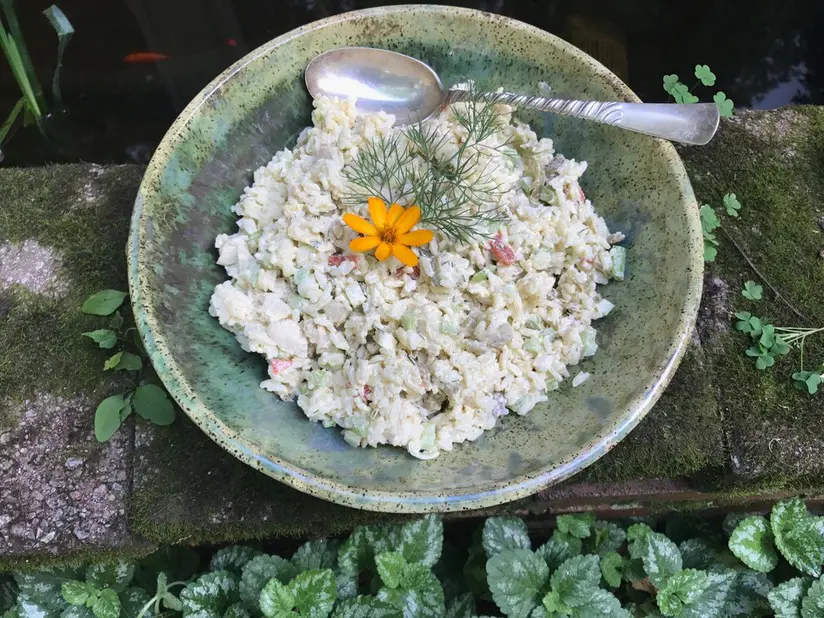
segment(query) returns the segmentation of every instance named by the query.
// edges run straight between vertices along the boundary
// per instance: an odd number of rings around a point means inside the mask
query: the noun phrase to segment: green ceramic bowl
[[[654,404],[673,374],[692,332],[701,290],[702,240],[697,205],[682,163],[671,144],[602,125],[542,114],[522,114],[539,134],[554,138],[559,153],[590,162],[582,186],[613,229],[625,232],[629,255],[626,280],[605,286],[603,293],[617,309],[599,324],[599,352],[580,366],[593,376],[580,388],[565,386],[525,417],[509,416],[474,443],[461,445],[431,461],[419,461],[397,448],[351,449],[338,432],[308,421],[294,404],[282,402],[258,386],[267,374],[263,358],[245,352],[206,310],[214,287],[228,277],[215,262],[214,238],[237,227],[230,209],[251,181],[251,173],[284,147],[292,146],[299,131],[310,123],[311,102],[303,84],[303,68],[318,52],[349,45],[382,47],[410,54],[432,65],[447,85],[466,78],[485,80],[509,89],[533,93],[539,81],[547,81],[558,95],[591,99],[637,101],[633,93],[612,73],[584,53],[546,32],[504,17],[459,8],[417,5],[365,10],[329,18],[285,34],[239,60],[201,92],[171,127],[148,167],[135,204],[128,247],[130,291],[139,330],[157,373],[180,406],[212,439],[249,465],[302,491],[352,507],[389,512],[451,511],[484,507],[524,497],[574,474],[603,455],[633,428]]]

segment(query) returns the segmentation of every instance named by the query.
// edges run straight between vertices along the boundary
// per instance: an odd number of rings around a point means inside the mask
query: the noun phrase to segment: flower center
[[[382,241],[391,244],[395,242],[396,234],[395,228],[387,225],[380,233],[380,237]]]

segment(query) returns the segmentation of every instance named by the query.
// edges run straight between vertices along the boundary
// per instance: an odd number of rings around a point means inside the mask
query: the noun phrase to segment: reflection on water
[[[57,0],[77,31],[64,57],[63,90],[68,110],[51,120],[56,143],[47,148],[32,129],[19,129],[5,148],[6,164],[37,164],[47,160],[82,160],[102,162],[146,161],[175,116],[202,87],[231,62],[278,35],[314,20],[350,10],[408,2],[353,0],[129,0],[122,2],[90,2],[86,0]],[[631,86],[644,101],[664,101],[661,76],[676,72],[686,81],[696,63],[709,64],[718,77],[718,84],[739,107],[773,108],[793,102],[824,103],[824,38],[824,2],[818,0],[462,0],[452,4],[494,12],[523,20],[564,38],[601,61]],[[17,0],[19,16],[34,62],[44,84],[48,85],[55,58],[55,37],[40,12],[53,0]],[[20,96],[5,64],[0,71],[0,116],[4,117]],[[714,90],[701,91],[707,100]]]

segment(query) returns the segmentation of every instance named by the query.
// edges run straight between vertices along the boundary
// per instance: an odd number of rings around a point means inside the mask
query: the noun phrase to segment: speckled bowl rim
[[[144,301],[152,292],[143,288],[140,279],[140,240],[146,224],[145,200],[152,194],[150,186],[163,172],[176,145],[192,118],[209,98],[227,84],[237,72],[271,50],[314,30],[354,19],[412,11],[427,12],[446,18],[455,14],[482,22],[501,23],[546,39],[548,43],[577,58],[628,101],[640,101],[628,86],[601,64],[569,43],[538,28],[511,18],[472,9],[434,5],[396,5],[348,12],[311,23],[284,34],[254,50],[225,70],[197,95],[174,122],[161,142],[148,166],[138,192],[132,216],[127,251],[129,287],[137,328],[149,357],[167,390],[192,420],[212,439],[246,463],[277,480],[303,492],[343,505],[367,510],[400,513],[448,512],[484,508],[526,497],[576,474],[605,454],[633,429],[655,404],[670,381],[683,356],[695,325],[702,290],[703,252],[698,207],[682,161],[671,143],[663,143],[663,155],[674,174],[683,180],[682,198],[690,221],[690,239],[685,265],[690,277],[677,327],[658,379],[649,390],[629,403],[621,419],[571,456],[532,475],[523,475],[507,481],[492,484],[484,491],[443,495],[433,492],[389,492],[361,488],[327,480],[278,458],[260,454],[200,401],[195,391],[179,370],[155,324],[157,320],[151,305]]]

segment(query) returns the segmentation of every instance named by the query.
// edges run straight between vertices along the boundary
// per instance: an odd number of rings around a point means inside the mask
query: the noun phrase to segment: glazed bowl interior
[[[452,7],[405,6],[348,13],[306,26],[266,44],[227,69],[190,104],[170,130],[151,161],[136,200],[128,251],[132,300],[141,335],[158,374],[181,407],[213,439],[242,460],[299,489],[352,507],[399,512],[444,511],[488,506],[526,496],[577,471],[604,454],[646,414],[671,377],[692,329],[699,301],[703,262],[697,206],[681,162],[671,144],[603,125],[544,114],[518,113],[539,135],[553,138],[558,153],[590,163],[581,186],[613,230],[625,232],[629,258],[625,280],[600,288],[617,308],[597,324],[599,352],[576,368],[590,372],[592,378],[576,389],[566,384],[525,417],[510,415],[475,442],[462,444],[430,461],[415,460],[404,450],[390,447],[355,449],[344,442],[340,432],[308,421],[293,402],[282,402],[258,386],[267,377],[264,358],[244,352],[231,334],[207,313],[212,289],[228,277],[216,263],[215,236],[237,230],[232,209],[256,168],[268,162],[276,151],[293,145],[298,133],[311,122],[312,103],[303,84],[303,68],[318,52],[349,45],[381,47],[407,53],[433,66],[447,85],[470,78],[529,94],[544,80],[558,96],[600,100],[637,100],[625,84],[588,56],[552,35],[503,17]]]

